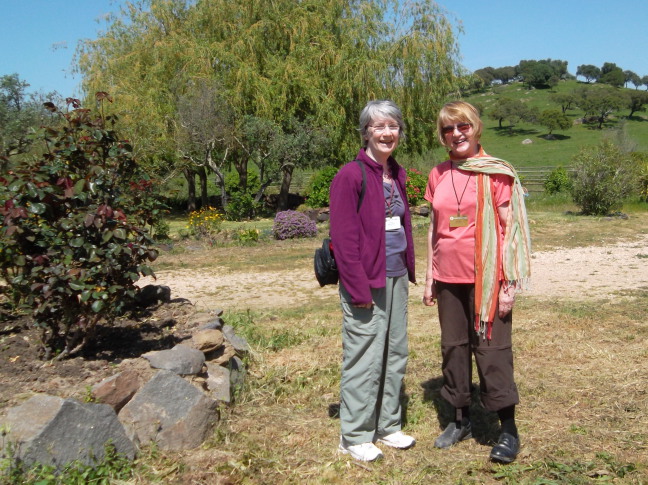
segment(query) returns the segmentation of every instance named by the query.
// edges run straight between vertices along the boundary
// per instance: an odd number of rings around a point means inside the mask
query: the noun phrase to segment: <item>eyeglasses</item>
[[[379,134],[384,132],[388,129],[392,132],[399,132],[400,130],[400,126],[398,125],[368,125],[373,128],[375,133],[379,133]]]
[[[464,123],[458,123],[454,125],[450,125],[444,126],[441,129],[442,134],[445,135],[450,134],[448,133],[453,133],[455,129],[462,133],[466,133],[471,129],[472,125],[473,124],[462,122]]]

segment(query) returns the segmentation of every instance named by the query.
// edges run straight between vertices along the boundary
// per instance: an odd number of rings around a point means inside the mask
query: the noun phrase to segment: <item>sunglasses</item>
[[[444,126],[441,129],[442,134],[445,135],[450,134],[448,133],[453,133],[455,129],[462,133],[466,133],[471,129],[472,125],[469,123],[462,122],[464,123],[458,123],[454,125],[450,125]]]

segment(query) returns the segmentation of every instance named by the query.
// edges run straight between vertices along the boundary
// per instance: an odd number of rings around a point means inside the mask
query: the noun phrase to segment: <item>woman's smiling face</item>
[[[466,159],[477,155],[479,151],[479,140],[476,138],[473,126],[467,122],[459,120],[447,120],[443,125],[443,136],[447,146],[451,151],[452,158],[462,159]]]
[[[377,117],[371,121],[367,129],[367,135],[364,137],[367,142],[366,150],[367,154],[376,161],[385,160],[390,156],[397,146],[400,134],[399,125],[397,121],[391,118],[385,117]]]

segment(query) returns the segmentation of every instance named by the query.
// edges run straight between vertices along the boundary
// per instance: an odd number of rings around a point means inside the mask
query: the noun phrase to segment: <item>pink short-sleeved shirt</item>
[[[475,226],[478,173],[459,169],[448,160],[433,168],[429,176],[425,197],[431,204],[434,217],[433,250],[433,276],[435,280],[450,283],[475,283]],[[513,181],[511,177],[497,174],[491,175],[493,195],[497,207],[510,201]],[[450,227],[450,216],[456,216],[458,211],[469,219],[466,227]],[[500,240],[503,240],[503,232],[500,227]]]

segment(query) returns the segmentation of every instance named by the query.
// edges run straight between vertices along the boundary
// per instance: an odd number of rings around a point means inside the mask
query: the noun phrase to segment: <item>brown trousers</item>
[[[512,324],[512,313],[501,320],[496,311],[491,340],[486,340],[475,331],[474,284],[459,284],[436,282],[436,288],[440,323],[441,327],[442,369],[444,384],[441,390],[441,396],[456,408],[469,406],[471,400],[472,364],[472,354],[474,354],[480,382],[480,397],[483,407],[490,411],[496,411],[519,403],[519,397],[514,378],[511,330]]]

